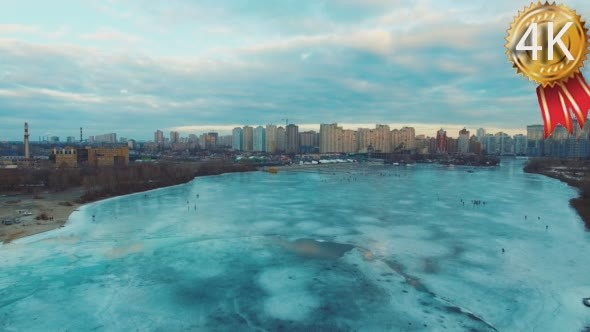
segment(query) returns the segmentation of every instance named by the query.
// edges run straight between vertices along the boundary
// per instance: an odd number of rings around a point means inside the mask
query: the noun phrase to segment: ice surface
[[[96,330],[100,331],[139,330],[420,330],[579,331],[590,324],[590,310],[582,305],[581,298],[590,296],[590,235],[567,201],[577,194],[570,186],[538,175],[522,174],[522,161],[506,159],[499,169],[477,169],[473,174],[460,167],[450,168],[427,165],[410,168],[351,165],[344,171],[313,170],[304,172],[250,173],[198,178],[189,184],[112,199],[85,206],[73,214],[65,228],[19,240],[0,247],[0,331]],[[473,207],[472,199],[486,201],[486,206]]]

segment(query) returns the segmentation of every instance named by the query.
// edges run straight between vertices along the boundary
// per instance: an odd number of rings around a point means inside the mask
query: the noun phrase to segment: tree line
[[[185,163],[162,162],[156,163],[136,163],[125,166],[113,167],[91,167],[69,168],[60,167],[38,168],[0,169],[0,192],[9,193],[28,193],[34,195],[41,191],[63,191],[68,189],[80,187],[84,188],[84,193],[80,199],[81,204],[103,198],[138,192],[185,183],[197,176],[214,175],[231,172],[241,172],[254,170],[253,166],[226,163],[221,161]]]

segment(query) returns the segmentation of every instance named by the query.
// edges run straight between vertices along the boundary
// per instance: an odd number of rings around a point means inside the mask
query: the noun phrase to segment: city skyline
[[[413,126],[421,133],[420,125],[431,127],[487,127],[507,132],[541,121],[533,84],[516,77],[504,54],[504,36],[515,12],[525,5],[507,1],[427,1],[405,2],[380,0],[360,2],[341,0],[327,1],[269,2],[211,1],[137,2],[59,1],[44,3],[30,0],[3,4],[0,23],[0,112],[3,125],[0,140],[14,140],[20,137],[19,125],[28,120],[39,135],[77,136],[76,128],[82,126],[90,134],[118,131],[121,136],[147,139],[147,128],[160,128],[168,132],[180,127],[222,131],[241,123],[279,124],[286,118],[303,125],[338,121],[344,124],[383,123],[393,126]],[[569,1],[583,17],[590,17],[590,4],[582,1]]]
[[[115,146],[133,150],[155,152],[169,151],[173,154],[179,153],[184,154],[200,151],[216,152],[220,151],[233,152],[281,154],[295,155],[297,154],[368,153],[436,155],[478,155],[482,154],[544,156],[563,158],[587,158],[590,154],[590,123],[582,128],[573,119],[574,132],[570,134],[565,127],[559,125],[549,139],[544,138],[544,126],[539,124],[527,125],[526,135],[521,133],[512,135],[502,131],[494,132],[481,127],[472,132],[465,127],[458,131],[458,137],[441,127],[434,136],[417,134],[414,127],[392,128],[388,125],[380,124],[354,129],[347,129],[337,123],[321,124],[319,130],[300,130],[298,125],[286,122],[284,127],[271,124],[265,125],[236,127],[232,129],[231,136],[209,131],[198,135],[192,133],[184,137],[177,131],[170,131],[168,138],[163,131],[158,129],[153,134],[153,140],[138,140],[121,136],[117,139],[117,133],[109,133],[94,136],[90,135],[84,139],[82,126],[80,130],[80,141],[74,136],[68,136],[66,142],[56,136],[44,137],[42,146],[48,143],[54,148],[53,155],[61,154],[66,158],[74,158],[76,146]],[[19,157],[29,159],[29,125],[25,121],[23,154]],[[4,157],[18,157],[18,145],[7,144],[3,148]]]
[[[221,135],[231,135],[234,128],[248,126],[252,127],[272,125],[285,128],[285,123],[251,124],[238,124],[219,126],[204,126],[178,127],[162,128],[164,127],[147,128],[142,131],[137,131],[139,134],[135,137],[131,131],[123,129],[108,129],[105,131],[88,131],[86,127],[77,127],[60,135],[55,133],[48,133],[38,134],[32,128],[31,141],[34,143],[41,139],[54,136],[65,139],[70,138],[74,141],[79,141],[80,129],[83,129],[84,141],[91,137],[115,134],[118,136],[139,141],[154,141],[154,131],[160,131],[162,136],[169,137],[169,133],[175,132],[184,137],[206,133],[215,132]],[[526,134],[526,127],[534,124],[528,124],[521,128],[504,129],[491,127],[456,125],[438,125],[375,123],[350,124],[337,122],[328,122],[331,123],[336,123],[344,129],[351,130],[356,130],[364,128],[372,128],[378,125],[386,125],[392,128],[397,128],[410,127],[415,129],[416,135],[424,135],[428,137],[435,137],[437,131],[441,128],[450,133],[457,133],[457,138],[459,131],[465,128],[475,133],[477,129],[483,128],[490,132],[503,132],[510,135]],[[8,139],[2,138],[2,132],[7,132],[8,127],[0,127],[0,142],[7,141],[18,141],[22,140],[22,122],[17,128],[21,131],[12,139]],[[322,124],[304,124],[292,123],[299,127],[300,132],[313,130],[318,132]],[[31,127],[35,124],[30,121],[26,121]],[[11,132],[15,128],[10,128]]]

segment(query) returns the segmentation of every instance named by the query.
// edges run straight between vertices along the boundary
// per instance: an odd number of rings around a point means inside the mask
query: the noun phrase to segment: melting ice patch
[[[319,306],[320,302],[319,298],[310,292],[308,285],[313,274],[306,270],[299,268],[290,267],[288,268],[280,268],[268,269],[261,274],[258,280],[259,285],[265,290],[268,295],[264,302],[264,308],[266,313],[271,317],[284,320],[302,321],[309,317],[310,313]]]

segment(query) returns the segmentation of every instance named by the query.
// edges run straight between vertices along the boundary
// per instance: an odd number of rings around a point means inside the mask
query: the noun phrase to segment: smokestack
[[[25,159],[30,159],[29,140],[29,129],[28,124],[29,123],[25,122],[24,127],[24,145]]]
[[[80,128],[80,143],[84,142],[83,141],[83,130],[81,126]]]

